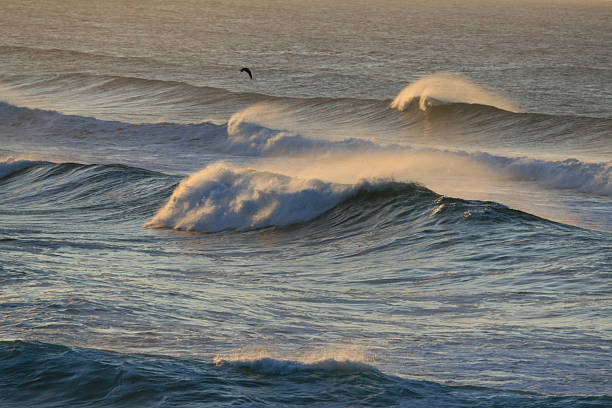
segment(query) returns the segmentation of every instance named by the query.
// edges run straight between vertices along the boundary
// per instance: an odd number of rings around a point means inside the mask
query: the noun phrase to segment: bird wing
[[[239,71],[244,72],[245,72],[250,76],[251,80],[253,77],[251,72],[249,68],[245,67],[244,67]]]

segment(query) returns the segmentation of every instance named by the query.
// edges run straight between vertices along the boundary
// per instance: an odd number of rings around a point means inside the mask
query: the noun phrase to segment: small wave
[[[252,155],[256,156],[273,155],[297,155],[320,152],[347,152],[380,149],[381,147],[370,141],[356,138],[350,138],[338,141],[332,141],[308,138],[294,132],[274,130],[258,125],[246,120],[250,119],[263,109],[267,107],[258,105],[233,115],[228,122],[227,129],[228,137],[219,148],[225,152],[240,155]]]
[[[570,189],[588,193],[612,196],[612,163],[589,163],[574,159],[568,159],[561,161],[550,161],[525,157],[511,158],[493,155],[486,153],[462,153],[458,154],[467,156],[490,167],[501,178],[506,178],[516,181],[526,181],[535,182],[544,187],[558,189]]]
[[[332,357],[318,359],[308,358],[309,361],[292,360],[269,357],[253,357],[241,355],[228,356],[220,355],[215,357],[214,362],[216,366],[244,369],[257,373],[268,375],[284,375],[300,373],[317,372],[333,375],[383,374],[374,367],[361,361],[351,360],[347,358],[343,359],[336,359]]]
[[[162,356],[130,355],[99,350],[23,341],[2,341],[0,345],[0,405],[12,407],[105,406],[171,406],[175,407],[206,406],[425,406],[464,408],[500,406],[508,407],[545,408],[549,407],[564,408],[608,407],[612,402],[610,396],[547,396],[531,393],[464,386],[450,386],[428,381],[406,379],[386,374],[366,364],[330,360],[312,364],[266,359],[243,362],[219,361],[215,364],[192,359],[181,359]]]
[[[217,366],[227,366],[247,369],[264,374],[279,375],[311,371],[352,373],[381,372],[367,362],[373,360],[366,348],[357,344],[345,344],[329,346],[299,353],[290,357],[281,355],[277,352],[265,348],[247,347],[216,355],[213,361]]]
[[[424,111],[433,106],[454,103],[464,103],[486,105],[512,112],[518,112],[519,108],[508,99],[499,94],[481,87],[471,82],[458,74],[438,73],[421,78],[414,82],[402,90],[391,103],[391,108],[399,110],[403,110],[412,103],[417,100],[419,108]]]

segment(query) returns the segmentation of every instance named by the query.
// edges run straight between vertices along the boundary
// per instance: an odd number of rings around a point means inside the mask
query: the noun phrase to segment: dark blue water
[[[606,407],[612,403],[611,397],[554,397],[522,392],[500,391],[475,387],[444,386],[433,382],[412,380],[387,375],[372,367],[362,364],[325,360],[315,364],[304,364],[267,359],[252,361],[220,361],[216,363],[143,355],[127,355],[41,343],[16,341],[0,343],[0,383],[6,391],[0,400],[5,407],[42,406],[72,406],[77,407],[98,406],[121,407],[146,406],[172,407],[189,406],[227,406],[236,405],[259,406],[339,406],[356,405],[381,406],[412,406],[469,407],[518,406],[523,407]]]

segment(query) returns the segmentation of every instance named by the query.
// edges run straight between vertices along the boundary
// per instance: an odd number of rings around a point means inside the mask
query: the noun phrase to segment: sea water
[[[383,406],[490,407],[612,407],[612,87],[612,7],[607,1],[346,1],[183,1],[27,2],[4,0],[0,19],[0,405],[4,407]],[[253,81],[240,69],[246,65],[253,71]]]

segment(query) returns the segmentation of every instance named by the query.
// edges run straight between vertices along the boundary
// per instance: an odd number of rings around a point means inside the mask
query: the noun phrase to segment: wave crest
[[[258,104],[236,113],[231,117],[227,124],[227,137],[220,149],[227,153],[242,155],[290,155],[309,154],[317,152],[349,152],[359,150],[368,150],[381,149],[379,145],[367,140],[356,138],[349,138],[338,141],[308,138],[294,132],[283,130],[275,130],[265,127],[267,121],[286,119],[290,115],[281,107],[270,104]]]
[[[332,346],[307,352],[296,356],[279,356],[274,352],[266,349],[248,348],[236,350],[232,352],[217,355],[213,361],[216,366],[228,366],[268,375],[284,375],[307,372],[318,372],[336,375],[361,374],[369,373],[383,374],[373,366],[367,363],[372,359],[364,347],[354,344],[349,344],[342,346]]]
[[[281,226],[310,220],[335,206],[354,190],[354,186],[323,182],[315,179],[305,180],[277,174],[237,168],[220,163],[216,163],[207,167],[183,180],[175,190],[168,201],[145,227],[158,228],[171,228],[183,230],[216,231],[229,229],[242,230],[252,229],[275,225]]]
[[[413,103],[417,102],[420,109],[425,111],[431,107],[439,104],[462,103],[486,105],[512,112],[519,112],[519,108],[506,97],[477,85],[460,75],[447,73],[438,73],[421,78],[404,88],[395,98],[391,103],[391,108],[402,111]]]
[[[47,163],[47,162],[40,161],[24,160],[9,158],[2,161],[0,161],[0,179],[4,178],[24,169],[37,165]]]

